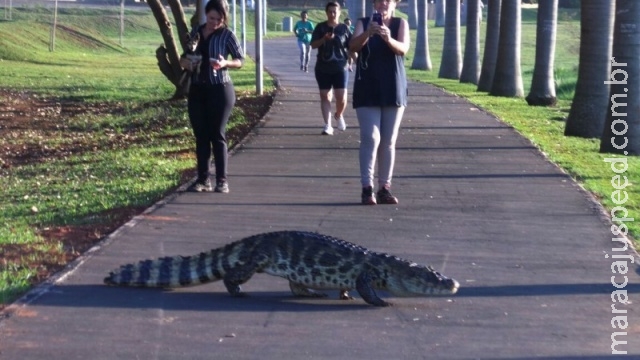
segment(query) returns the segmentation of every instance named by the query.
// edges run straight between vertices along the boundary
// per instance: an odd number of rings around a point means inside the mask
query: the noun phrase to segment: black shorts
[[[342,72],[334,73],[325,73],[319,72],[315,69],[315,75],[318,86],[320,90],[341,89],[346,89],[348,84],[349,74],[345,68]]]

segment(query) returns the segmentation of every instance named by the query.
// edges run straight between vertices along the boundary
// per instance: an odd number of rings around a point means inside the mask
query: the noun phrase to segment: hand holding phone
[[[220,69],[221,65],[220,67],[219,59],[214,58],[210,58],[209,60],[212,67],[216,70]]]
[[[220,60],[213,57],[212,57],[210,58],[209,59],[210,64],[212,67],[213,71],[213,75],[216,76],[217,74],[217,70],[221,69]]]
[[[334,27],[328,27],[327,31],[324,36],[326,41],[327,40],[332,39],[334,36]]]
[[[376,12],[373,13],[371,19],[372,19],[371,21],[375,22],[379,25],[382,26],[382,14],[381,14],[376,11]]]

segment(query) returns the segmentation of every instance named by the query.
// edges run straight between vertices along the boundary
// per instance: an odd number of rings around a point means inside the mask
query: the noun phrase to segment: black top
[[[226,60],[230,56],[234,59],[244,59],[244,54],[241,45],[233,32],[224,26],[210,34],[208,38],[204,39],[203,33],[204,25],[200,25],[196,30],[200,33],[200,38],[204,40],[199,42],[196,52],[202,56],[202,60],[199,73],[193,72],[192,84],[219,84],[231,82],[228,69],[224,68],[217,70],[215,76],[209,62],[209,58],[217,58],[221,54]]]
[[[334,28],[330,26],[325,21],[318,24],[315,28],[312,34],[312,42],[322,38],[328,32],[333,31],[334,37],[317,48],[317,60],[315,69],[319,72],[326,73],[338,73],[346,70],[348,59],[348,45],[352,35],[348,27],[344,24],[339,24]]]
[[[358,53],[358,64],[354,83],[353,98],[353,108],[372,106],[407,106],[407,83],[403,56],[395,54],[379,35],[373,35]],[[392,18],[389,26],[392,38],[397,39],[401,22],[401,18]],[[365,30],[369,21],[369,17],[360,19]]]

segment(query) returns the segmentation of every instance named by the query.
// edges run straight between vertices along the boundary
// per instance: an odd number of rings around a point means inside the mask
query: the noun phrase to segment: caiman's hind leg
[[[313,298],[325,297],[328,295],[327,294],[319,292],[312,290],[301,284],[290,281],[289,284],[290,288],[292,292],[295,296],[304,297],[315,297]]]
[[[356,280],[356,289],[365,302],[375,306],[390,306],[391,304],[380,299],[375,292],[372,286],[372,282],[371,275],[365,272],[358,276]]]
[[[239,297],[246,296],[246,294],[242,293],[240,285],[246,282],[257,272],[261,271],[268,263],[270,261],[267,255],[261,254],[263,255],[257,255],[248,262],[242,265],[240,265],[228,270],[223,278],[224,284],[227,290],[231,295]]]

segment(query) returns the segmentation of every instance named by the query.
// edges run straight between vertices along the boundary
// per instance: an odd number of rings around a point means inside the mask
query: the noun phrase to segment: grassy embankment
[[[94,225],[113,222],[123,208],[148,206],[179,185],[194,166],[192,151],[193,143],[184,102],[166,102],[173,94],[173,87],[160,72],[156,64],[155,50],[162,41],[156,21],[149,11],[127,11],[123,48],[119,44],[118,8],[107,10],[60,9],[54,53],[49,51],[51,9],[39,7],[13,8],[13,21],[0,21],[0,87],[31,101],[47,101],[51,104],[27,123],[14,127],[3,127],[0,142],[4,159],[19,153],[23,158],[18,162],[0,162],[0,187],[2,191],[0,202],[0,307],[28,289],[32,284],[67,262],[77,251],[58,241],[48,241],[43,233],[69,225],[90,228]],[[248,59],[242,69],[231,73],[240,99],[255,97],[255,64]],[[251,121],[251,110],[235,108],[230,123],[230,130]],[[60,102],[77,105],[80,110],[61,114]],[[272,91],[270,78],[266,74],[265,93]],[[0,95],[0,102],[7,102],[9,97]]]

